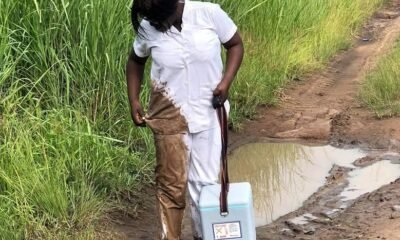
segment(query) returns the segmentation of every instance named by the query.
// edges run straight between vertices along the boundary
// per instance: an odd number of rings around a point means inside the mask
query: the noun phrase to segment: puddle
[[[400,164],[394,163],[389,160],[384,160],[367,167],[353,171],[349,173],[349,186],[342,192],[340,196],[343,197],[343,201],[353,200],[366,193],[371,192],[393,181],[394,181],[400,177]]]
[[[296,144],[282,143],[255,143],[241,146],[233,152],[229,157],[229,167],[231,182],[247,181],[251,183],[253,192],[256,225],[261,226],[265,225],[280,217],[301,207],[304,202],[324,184],[329,173],[334,164],[351,168],[356,168],[351,164],[357,159],[366,156],[366,153],[359,150],[348,150],[338,149],[331,146],[321,146],[313,147]]]
[[[298,144],[284,143],[254,143],[241,146],[229,156],[229,167],[231,182],[247,181],[251,183],[253,192],[256,226],[266,225],[280,217],[296,210],[301,207],[306,200],[321,187],[325,184],[327,177],[334,164],[352,169],[349,173],[349,185],[339,194],[341,209],[346,208],[349,203],[347,201],[353,200],[366,193],[374,191],[400,177],[400,155],[392,153],[380,156],[382,160],[366,167],[356,167],[352,164],[355,160],[365,157],[367,153],[357,149],[340,149],[329,146],[306,146]],[[293,219],[300,224],[306,224],[307,221],[312,220],[314,216],[310,214]],[[335,214],[340,209],[333,209],[331,215]]]

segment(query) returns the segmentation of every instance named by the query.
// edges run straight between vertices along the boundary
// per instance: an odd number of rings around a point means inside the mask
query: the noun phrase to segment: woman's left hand
[[[217,86],[213,92],[213,95],[216,96],[220,96],[222,103],[223,103],[227,100],[229,93],[229,84],[225,83],[225,81],[221,81]]]

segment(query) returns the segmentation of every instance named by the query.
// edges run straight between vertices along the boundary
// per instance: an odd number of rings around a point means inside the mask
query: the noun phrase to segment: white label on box
[[[221,223],[213,224],[214,235],[214,239],[217,240],[227,239],[236,238],[240,238],[242,237],[241,233],[241,229],[240,222],[230,222],[228,223]]]

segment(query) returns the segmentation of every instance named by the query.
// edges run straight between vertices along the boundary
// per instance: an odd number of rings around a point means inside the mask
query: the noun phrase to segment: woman
[[[217,4],[202,2],[175,0],[134,0],[131,11],[132,23],[137,34],[127,63],[126,72],[132,119],[137,126],[148,126],[153,130],[155,140],[157,164],[155,172],[156,178],[158,207],[161,226],[160,239],[180,239],[182,218],[184,213],[186,190],[189,190],[194,239],[202,239],[198,202],[200,193],[203,186],[217,183],[219,173],[221,150],[221,138],[219,125],[216,113],[211,104],[213,96],[218,96],[226,106],[229,89],[242,61],[243,55],[243,45],[236,26],[226,13]],[[144,114],[139,99],[139,95],[146,62],[150,55],[152,59],[151,72],[152,87],[148,113]],[[227,51],[227,63],[224,73],[221,55],[221,42]]]

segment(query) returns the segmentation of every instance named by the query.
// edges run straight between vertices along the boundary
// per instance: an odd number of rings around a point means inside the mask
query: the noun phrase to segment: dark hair
[[[151,23],[149,24],[158,30],[158,31],[165,32],[170,28],[172,23],[168,23],[167,19],[174,15],[176,12],[178,0],[134,0],[131,9],[131,21],[134,29],[137,34],[144,35],[140,23],[142,19],[148,20]]]

